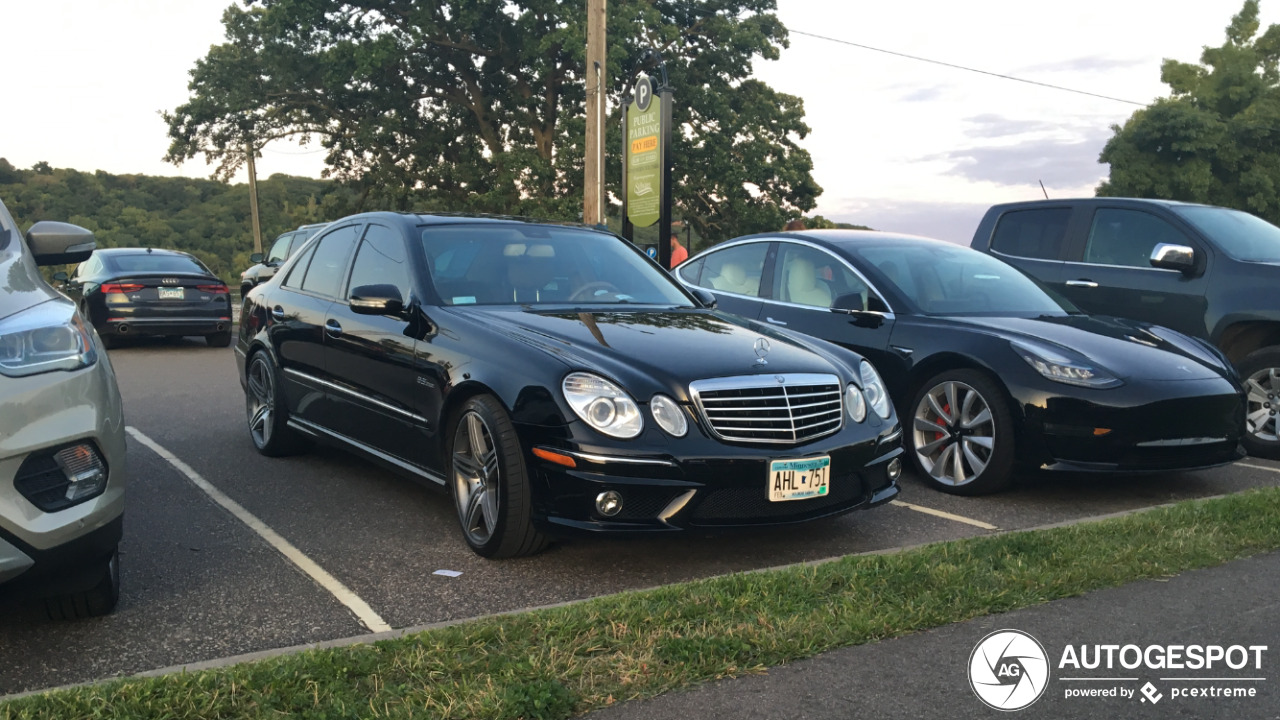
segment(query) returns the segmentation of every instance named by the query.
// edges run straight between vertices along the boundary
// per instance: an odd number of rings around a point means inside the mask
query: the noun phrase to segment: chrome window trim
[[[1093,263],[1082,260],[1069,260],[1064,262],[1064,265],[1081,266],[1093,268],[1113,268],[1129,270],[1141,270],[1168,273],[1181,274],[1181,271],[1164,268],[1159,268],[1148,266],[1119,265],[1102,263]]]
[[[701,420],[710,434],[717,440],[753,444],[788,445],[795,446],[837,433],[844,428],[846,413],[844,405],[844,383],[838,375],[825,373],[779,373],[775,374],[711,378],[693,381],[688,387]],[[708,415],[701,396],[701,392],[708,391],[785,387],[795,385],[821,385],[835,385],[837,389],[839,409],[837,424],[831,429],[803,438],[774,439],[727,437],[720,433]],[[788,418],[791,422],[793,436],[796,432],[794,424],[796,417],[792,412],[793,407],[788,399]]]
[[[287,424],[292,427],[313,434],[319,434],[327,436],[361,450],[410,473],[431,481],[442,486],[446,485],[445,477],[397,458],[364,443],[311,422],[294,417],[290,417]]]
[[[390,411],[418,422],[427,427],[431,427],[427,419],[412,412],[357,392],[338,384],[323,380],[291,368],[285,368],[284,373],[328,389],[334,390],[363,401]]]

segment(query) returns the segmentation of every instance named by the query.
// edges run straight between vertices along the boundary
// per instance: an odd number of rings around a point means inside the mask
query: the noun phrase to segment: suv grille
[[[779,374],[730,377],[694,381],[690,387],[698,410],[713,434],[722,440],[777,444],[797,444],[835,432],[842,426],[843,414],[841,385],[837,376],[824,374]]]

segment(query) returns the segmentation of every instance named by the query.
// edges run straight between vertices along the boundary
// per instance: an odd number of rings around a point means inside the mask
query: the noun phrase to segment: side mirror
[[[403,296],[396,286],[388,284],[375,284],[356,287],[350,292],[349,305],[354,313],[364,315],[398,315],[404,310]]]
[[[717,308],[718,300],[714,294],[702,288],[692,288],[691,293],[703,308],[712,309]]]
[[[1195,270],[1195,253],[1192,247],[1167,243],[1160,243],[1153,248],[1150,258],[1150,265],[1155,268],[1176,270],[1185,274],[1189,274]]]
[[[33,225],[26,234],[26,241],[38,265],[52,265],[78,263],[88,259],[97,245],[92,232],[82,227],[62,222],[42,221]]]
[[[68,277],[67,273],[62,271],[58,271],[52,275],[52,279],[58,282],[64,283],[68,281]]]
[[[251,263],[257,264],[262,263],[264,257],[263,253],[255,252],[250,255],[250,259]]]

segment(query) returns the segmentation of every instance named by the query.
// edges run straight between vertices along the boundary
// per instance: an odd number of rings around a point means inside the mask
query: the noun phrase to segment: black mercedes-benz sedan
[[[508,557],[538,552],[552,535],[654,533],[800,522],[882,504],[897,494],[902,432],[873,364],[849,350],[716,312],[711,294],[687,292],[635,246],[609,233],[581,227],[493,219],[370,212],[334,222],[289,259],[272,280],[253,289],[245,298],[236,352],[246,397],[248,433],[260,453],[283,456],[314,440],[337,444],[414,478],[449,489],[466,542],[482,557]]]
[[[1238,379],[1221,353],[1207,343],[1155,325],[1083,314],[1001,260],[957,245],[923,238],[862,231],[818,230],[749,236],[719,245],[687,261],[675,271],[685,285],[714,292],[722,310],[831,341],[865,355],[881,372],[900,415],[911,418],[905,443],[916,469],[936,488],[961,495],[989,492],[1008,486],[1014,466],[1075,471],[1156,471],[1210,467],[1240,459],[1245,402]]]
[[[179,251],[147,248],[110,248],[97,250],[87,261],[79,264],[69,278],[56,274],[55,279],[63,281],[62,290],[77,303],[109,348],[122,338],[142,336],[203,336],[210,347],[229,347],[232,339],[232,320],[228,286],[195,257]]]

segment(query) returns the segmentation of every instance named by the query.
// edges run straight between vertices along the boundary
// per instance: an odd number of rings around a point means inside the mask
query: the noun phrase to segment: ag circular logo
[[[1049,676],[1049,664],[1047,654],[1042,645],[1032,636],[1019,630],[1005,629],[990,633],[977,644],[970,656],[968,674],[971,687],[979,699],[991,708],[1003,711],[1015,711],[1029,706],[1038,700],[1046,688]]]

